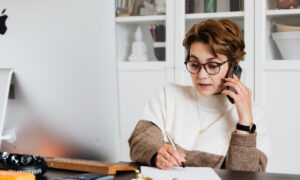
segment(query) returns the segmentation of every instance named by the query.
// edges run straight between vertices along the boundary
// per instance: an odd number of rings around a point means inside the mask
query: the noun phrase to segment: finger
[[[237,84],[239,83],[239,81],[235,79],[231,78],[225,78],[225,81],[224,86],[225,84],[225,83],[229,83],[229,82]]]
[[[234,82],[228,82],[224,83],[225,86],[229,86],[233,88],[236,92],[238,94],[245,94],[244,90],[245,91],[241,86],[240,88],[240,85],[238,83]]]
[[[245,90],[247,91],[250,90],[236,75],[234,75],[234,79],[238,82],[239,82],[239,83],[244,89]]]
[[[167,161],[172,164],[172,168],[174,166],[179,166],[178,162],[176,161],[174,157],[172,157],[172,156],[168,151],[167,149],[169,148],[167,147],[163,149],[162,154],[163,158]]]
[[[176,159],[170,154],[167,152],[165,156],[165,158],[168,162],[172,163],[173,166],[180,166],[180,165]]]
[[[238,97],[239,96],[235,93],[231,91],[227,90],[223,90],[222,93],[223,94],[227,95],[234,99],[234,101],[237,101]]]
[[[166,160],[164,158],[162,155],[158,155],[157,158],[158,163],[158,167],[162,169],[172,169],[173,167],[173,165]]]
[[[243,82],[239,81],[239,85],[243,90],[246,94],[251,94],[251,89],[248,88]]]
[[[241,80],[234,74],[233,73],[233,78],[236,80]]]
[[[163,169],[172,169],[172,167],[173,167],[171,163],[170,163],[164,159],[162,157],[161,164]]]
[[[183,160],[183,158],[179,155],[178,151],[177,151],[171,146],[170,145],[167,149],[168,153],[174,158],[178,165],[179,167],[180,165]]]
[[[226,81],[232,81],[237,83],[242,86],[246,89],[248,87],[235,75],[234,74],[233,78],[225,78]]]
[[[161,156],[157,155],[156,162],[156,167],[161,168],[159,169],[164,169],[164,165],[165,166],[164,162],[162,162]]]
[[[158,151],[158,153],[156,159],[156,163],[157,167],[161,168],[162,169],[166,169],[168,166],[167,162],[168,163],[164,158],[164,154],[166,153],[165,146],[164,144],[163,147],[161,147]]]
[[[174,147],[167,147],[166,149],[167,153],[166,151],[166,156],[168,156],[168,160],[174,164],[174,166],[180,166],[180,162],[178,162],[178,161],[171,152],[173,148]]]
[[[243,94],[247,95],[249,91],[249,88],[243,83],[239,80],[237,81],[238,83],[238,85],[241,90]]]
[[[235,83],[241,90],[242,91],[246,93],[248,92],[248,87],[238,79],[237,80],[237,76],[235,79],[229,78],[225,78],[226,82],[223,84],[225,85],[225,83],[229,82]]]

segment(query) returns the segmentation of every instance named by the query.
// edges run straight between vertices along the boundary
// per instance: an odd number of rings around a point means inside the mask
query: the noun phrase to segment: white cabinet
[[[118,63],[119,88],[120,120],[121,144],[121,160],[130,162],[129,153],[128,139],[136,124],[140,117],[142,112],[148,101],[158,87],[168,82],[174,82],[174,38],[175,34],[174,25],[174,0],[165,0],[166,6],[166,13],[162,15],[138,16],[115,17],[116,29],[116,45],[117,43],[116,51]],[[129,55],[130,55],[135,32],[138,26],[141,27],[143,35],[143,40],[146,44],[149,61],[143,62],[133,62],[128,60]],[[153,39],[150,32],[150,24],[158,25],[163,24],[166,30],[165,43],[165,57],[162,61],[158,61],[156,56],[155,56],[153,44]]]
[[[300,136],[300,131],[296,128],[300,126],[299,119],[299,104],[300,96],[299,92],[300,88],[299,80],[300,74],[300,59],[298,60],[284,59],[272,38],[272,33],[277,32],[277,29],[274,23],[283,22],[287,22],[293,19],[300,21],[300,9],[276,9],[275,2],[274,0],[256,0],[255,3],[255,100],[256,102],[265,106],[267,112],[271,144],[271,154],[268,165],[268,171],[274,172],[291,173],[295,173],[299,174],[300,170],[300,141],[296,139]],[[299,44],[292,48],[299,49]]]

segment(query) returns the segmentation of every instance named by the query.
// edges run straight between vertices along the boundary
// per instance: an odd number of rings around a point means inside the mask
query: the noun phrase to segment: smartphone
[[[233,75],[235,75],[239,78],[237,79],[240,79],[242,73],[242,69],[238,63],[236,63],[233,65],[232,72],[227,74],[229,75],[228,76],[232,78],[233,78]],[[237,92],[234,90],[235,89],[229,86],[227,86],[226,89],[231,91],[235,93]],[[234,104],[234,99],[227,95],[226,95],[229,101],[233,104]]]

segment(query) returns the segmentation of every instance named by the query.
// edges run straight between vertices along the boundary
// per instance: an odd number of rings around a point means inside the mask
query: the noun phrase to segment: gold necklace
[[[210,127],[220,119],[226,111],[226,107],[225,109],[217,119],[208,125],[208,126],[203,129],[201,128],[198,133],[200,136],[202,134]],[[197,108],[197,113],[199,117],[199,113]]]
[[[220,119],[224,114],[226,112],[227,108],[225,106],[224,110],[219,117],[207,126],[208,127],[202,128],[200,126],[200,129],[198,133],[200,135],[204,133],[205,131],[219,120],[220,120]],[[200,117],[199,114],[199,109],[197,104],[196,103],[195,101],[195,106],[197,109],[197,113],[198,117]],[[196,98],[196,91],[195,89],[194,94],[195,100]]]

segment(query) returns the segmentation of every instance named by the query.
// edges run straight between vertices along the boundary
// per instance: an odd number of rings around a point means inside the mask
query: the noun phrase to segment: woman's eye
[[[199,67],[199,65],[195,63],[194,65],[192,62],[192,67],[197,68]]]
[[[213,69],[219,68],[218,67],[218,65],[216,64],[208,64],[208,68]]]

